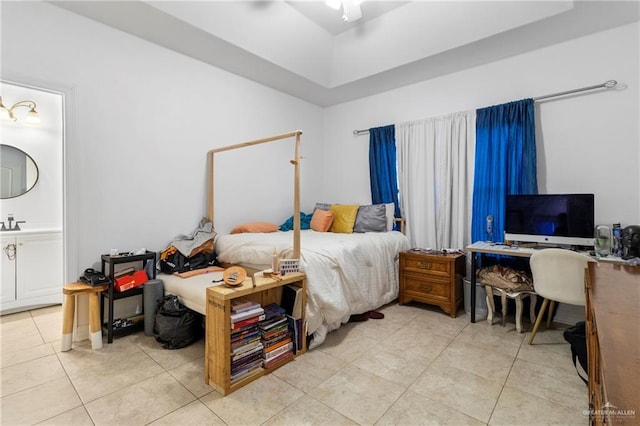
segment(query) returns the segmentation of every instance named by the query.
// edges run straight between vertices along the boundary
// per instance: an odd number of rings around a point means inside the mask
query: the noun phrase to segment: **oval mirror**
[[[34,187],[38,179],[39,172],[35,161],[25,152],[15,147],[8,145],[0,144],[0,199],[5,199],[17,197],[26,193]]]

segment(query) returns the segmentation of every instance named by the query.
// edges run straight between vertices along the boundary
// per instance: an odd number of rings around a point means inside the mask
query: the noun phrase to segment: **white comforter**
[[[307,276],[307,303],[306,314],[308,334],[314,334],[310,348],[321,344],[327,333],[340,327],[341,323],[347,322],[350,316],[372,310],[392,301],[398,296],[398,269],[397,264],[399,252],[410,248],[406,236],[399,232],[365,233],[344,234],[327,232],[323,233],[305,229],[301,233],[301,251],[300,268]],[[274,248],[282,259],[292,257],[293,231],[269,233],[249,233],[218,236],[216,247],[218,261],[269,268]]]

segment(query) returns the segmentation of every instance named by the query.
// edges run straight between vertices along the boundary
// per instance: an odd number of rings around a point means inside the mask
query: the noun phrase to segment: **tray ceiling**
[[[51,1],[55,5],[273,88],[321,106],[329,106],[382,92],[540,48],[639,20],[639,4],[635,1],[376,1],[370,0],[362,4],[363,19],[344,24],[340,12],[329,8],[321,1]]]

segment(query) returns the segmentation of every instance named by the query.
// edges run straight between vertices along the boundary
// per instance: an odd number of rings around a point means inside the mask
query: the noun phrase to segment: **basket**
[[[280,275],[284,275],[288,273],[299,272],[299,259],[280,259],[279,261],[280,271]]]

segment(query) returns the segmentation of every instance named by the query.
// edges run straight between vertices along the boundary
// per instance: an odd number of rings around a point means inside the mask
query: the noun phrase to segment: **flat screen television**
[[[594,194],[539,194],[537,195],[508,195],[506,200],[504,233],[505,241],[526,242],[532,242],[552,245],[593,246],[594,232]]]

